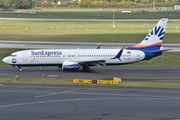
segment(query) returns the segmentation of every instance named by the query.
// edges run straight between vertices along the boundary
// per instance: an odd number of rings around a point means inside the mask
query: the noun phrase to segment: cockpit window
[[[11,53],[10,57],[16,57],[18,55],[12,55]]]

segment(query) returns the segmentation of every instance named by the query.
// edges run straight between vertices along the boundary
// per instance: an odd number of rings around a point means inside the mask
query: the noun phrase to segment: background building
[[[174,8],[174,10],[180,10],[180,5],[175,5]]]

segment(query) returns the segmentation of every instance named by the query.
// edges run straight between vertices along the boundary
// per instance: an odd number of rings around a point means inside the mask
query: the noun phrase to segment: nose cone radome
[[[9,59],[10,58],[6,57],[2,60],[4,63],[9,63]]]

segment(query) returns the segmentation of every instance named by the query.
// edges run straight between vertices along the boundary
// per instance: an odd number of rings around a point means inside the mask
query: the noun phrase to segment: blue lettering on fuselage
[[[60,51],[47,51],[41,50],[43,51],[31,51],[31,55],[42,55],[46,56],[57,55],[62,55],[62,52]]]

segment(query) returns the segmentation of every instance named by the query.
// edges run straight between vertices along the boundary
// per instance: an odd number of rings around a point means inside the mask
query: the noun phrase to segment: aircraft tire
[[[90,72],[92,70],[88,67],[83,67],[82,70],[86,72]]]
[[[90,72],[92,70],[89,68],[90,67],[86,68],[86,72]]]

